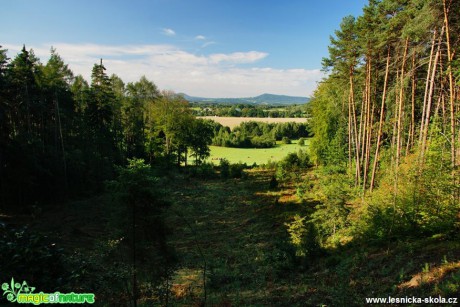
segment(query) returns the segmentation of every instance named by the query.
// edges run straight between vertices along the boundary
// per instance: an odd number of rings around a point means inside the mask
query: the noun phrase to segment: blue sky
[[[197,96],[214,97],[245,97],[268,93],[304,96],[310,96],[321,77],[321,58],[327,56],[329,37],[339,26],[341,19],[347,15],[359,16],[367,0],[331,0],[327,1],[295,0],[274,1],[244,0],[221,1],[217,0],[134,0],[128,1],[76,0],[1,0],[0,27],[3,33],[0,38],[0,44],[9,50],[9,56],[14,57],[23,44],[33,49],[42,62],[47,62],[50,47],[54,46],[75,73],[89,79],[92,66],[102,57],[109,74],[115,73],[126,82],[136,81],[143,75],[156,83],[160,88]]]

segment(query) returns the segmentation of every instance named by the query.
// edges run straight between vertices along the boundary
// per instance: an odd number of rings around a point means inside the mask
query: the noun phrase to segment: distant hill
[[[187,95],[182,93],[185,99],[191,102],[213,103],[224,104],[224,103],[231,104],[244,104],[267,105],[285,105],[304,104],[309,102],[310,98],[306,97],[292,96],[283,95],[265,94],[260,95],[255,97],[239,98],[212,98],[196,97]]]

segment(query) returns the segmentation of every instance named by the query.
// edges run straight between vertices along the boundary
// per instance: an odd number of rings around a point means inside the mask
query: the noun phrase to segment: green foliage
[[[272,190],[277,188],[278,186],[278,182],[275,176],[272,176],[270,180],[269,186],[269,190],[270,189]]]
[[[119,168],[119,175],[116,180],[109,182],[108,187],[112,194],[112,215],[109,222],[109,230],[114,241],[120,241],[117,251],[132,262],[135,270],[139,270],[138,277],[145,281],[157,282],[166,275],[170,273],[168,269],[173,265],[175,260],[173,252],[166,242],[168,231],[164,221],[164,211],[169,205],[162,197],[157,183],[158,179],[153,176],[150,167],[140,159],[132,159],[126,168]]]
[[[290,138],[285,136],[283,137],[282,138],[281,142],[285,144],[290,144],[292,143],[291,139],[288,139]]]
[[[213,129],[211,121],[207,121],[200,119],[194,119],[189,127],[187,140],[187,144],[191,147],[192,153],[195,157],[196,165],[201,164],[203,160],[210,156],[210,152],[209,145],[212,143]]]
[[[221,177],[225,179],[230,177],[230,164],[228,160],[224,158],[220,160],[219,165],[220,169],[220,173]]]
[[[243,170],[249,167],[244,163],[231,163],[226,159],[224,158],[220,160],[220,164],[219,165],[221,178],[225,179],[230,178],[247,178],[247,174]]]
[[[337,245],[353,240],[379,243],[415,236],[452,235],[458,228],[458,194],[455,165],[458,160],[458,145],[453,134],[456,128],[458,116],[455,106],[455,86],[442,83],[448,73],[433,69],[433,65],[451,68],[454,78],[458,78],[458,60],[440,56],[445,52],[439,45],[446,45],[451,53],[458,44],[458,33],[459,25],[457,17],[460,6],[456,3],[428,1],[385,1],[370,1],[358,18],[346,16],[331,39],[328,58],[323,59],[323,69],[331,73],[318,86],[311,101],[313,136],[310,151],[314,163],[323,171],[313,190],[322,203],[311,216],[325,244]],[[298,194],[305,199],[308,188],[299,184]],[[444,85],[447,90],[439,91]]]
[[[230,165],[229,174],[230,172],[229,176],[232,178],[246,178],[247,176],[244,170],[247,166],[246,164],[236,163],[237,164],[232,164]]]
[[[250,121],[248,122],[243,122],[231,131],[226,127],[220,126],[219,125],[215,131],[212,144],[216,146],[247,148],[270,148],[276,146],[276,140],[281,140],[285,138],[284,144],[291,144],[287,140],[302,137],[309,137],[311,134],[309,126],[307,124],[290,122],[286,123],[267,123]]]
[[[306,178],[302,178],[304,179],[296,185],[296,194],[299,199],[305,199],[309,197],[311,197],[313,190],[314,184],[307,176]]]
[[[132,83],[128,83],[126,87],[126,95],[122,95],[122,99],[123,103],[122,108],[122,118],[124,132],[123,132],[127,158],[146,158],[148,153],[152,151],[152,150],[148,145],[148,140],[144,130],[146,125],[147,117],[146,115],[149,104],[153,103],[160,95],[159,91],[154,83],[148,80],[143,76],[138,82]]]
[[[191,113],[187,102],[179,95],[168,92],[160,93],[154,83],[142,76],[138,82],[125,84],[117,75],[108,76],[102,61],[93,66],[90,85],[82,76],[75,76],[54,48],[46,65],[41,64],[32,51],[24,47],[13,60],[7,59],[5,50],[0,49],[0,99],[6,103],[0,103],[0,157],[1,161],[0,176],[0,203],[4,209],[12,209],[25,212],[30,204],[48,204],[103,191],[103,182],[114,178],[116,166],[126,165],[126,158],[140,158],[167,169],[174,163],[178,165],[187,164],[188,153],[192,152],[197,165],[209,156],[209,148],[214,128],[210,122],[195,119]]]
[[[68,275],[63,254],[63,249],[58,247],[43,234],[34,232],[25,227],[13,228],[0,223],[0,244],[2,248],[0,255],[0,267],[3,279],[13,277],[20,278],[29,282],[33,281],[35,287],[39,287],[43,290],[53,291],[57,287],[61,286],[68,282]]]
[[[460,59],[458,58],[455,60],[453,60],[451,65],[452,65],[453,74],[455,78],[456,83],[459,85],[460,85]]]
[[[90,97],[85,114],[88,119],[88,124],[90,132],[88,136],[92,142],[92,146],[104,157],[113,162],[118,158],[119,152],[116,151],[116,145],[118,129],[117,123],[115,119],[118,114],[118,107],[116,97],[110,80],[105,72],[106,68],[102,65],[102,59],[100,64],[94,64],[91,77]]]
[[[300,176],[300,170],[308,168],[312,166],[309,155],[306,151],[300,150],[296,153],[289,153],[284,159],[277,163],[276,168],[276,176],[277,180],[281,181],[285,181],[291,179],[296,178]]]
[[[122,240],[110,240],[100,239],[95,245],[93,251],[86,251],[78,250],[69,255],[66,259],[66,265],[70,268],[69,273],[69,280],[67,285],[68,291],[81,292],[97,292],[98,301],[110,304],[118,304],[120,303],[129,304],[131,293],[127,288],[128,280],[132,280],[132,266],[125,260],[119,256],[119,251]]]
[[[312,111],[315,115],[312,119],[312,127],[314,136],[311,141],[311,145],[310,152],[316,164],[342,164],[346,161],[345,152],[347,144],[344,135],[345,131],[343,126],[345,123],[341,109],[340,101],[342,100],[343,91],[335,81],[331,80],[327,80],[320,84],[315,92],[311,103],[312,107]]]
[[[293,220],[289,223],[284,223],[290,236],[291,244],[295,246],[296,250],[296,256],[314,256],[318,254],[320,250],[320,245],[319,245],[316,231],[315,226],[311,223],[307,223],[306,220],[307,217],[300,217],[297,213],[293,218]]]
[[[211,179],[215,177],[216,177],[216,171],[213,164],[211,163],[205,162],[201,164],[190,169],[190,176],[205,179]]]
[[[380,183],[380,188],[370,195],[366,205],[360,213],[360,221],[356,221],[355,229],[357,237],[363,237],[367,239],[379,241],[417,234],[427,236],[442,233],[452,233],[457,227],[457,217],[459,206],[449,193],[454,189],[449,161],[439,149],[434,141],[427,153],[426,162],[422,169],[417,160],[419,155],[415,154],[406,157],[397,170],[398,174],[396,186],[393,172],[383,177]]]
[[[340,244],[342,238],[347,236],[347,227],[350,225],[348,219],[350,209],[348,205],[354,194],[351,183],[348,176],[344,174],[333,171],[329,172],[322,172],[319,184],[318,197],[322,204],[316,206],[316,210],[311,216],[311,221],[315,226],[322,241],[326,245],[331,244],[335,246]]]

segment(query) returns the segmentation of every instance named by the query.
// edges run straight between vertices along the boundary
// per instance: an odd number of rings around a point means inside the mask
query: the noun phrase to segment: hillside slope
[[[304,104],[309,102],[310,98],[308,97],[268,94],[266,93],[261,95],[253,97],[239,98],[210,98],[198,97],[190,96],[186,94],[182,94],[184,98],[190,102],[196,102],[225,104],[245,104],[268,105],[285,105]]]

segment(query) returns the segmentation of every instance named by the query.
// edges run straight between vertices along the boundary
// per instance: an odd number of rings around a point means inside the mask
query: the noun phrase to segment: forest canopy
[[[313,138],[311,144],[311,154],[316,164],[333,173],[340,174],[341,180],[331,177],[322,191],[325,203],[315,215],[325,236],[330,239],[339,233],[361,237],[366,234],[374,240],[409,234],[448,232],[457,228],[460,197],[460,135],[459,74],[460,68],[458,58],[460,4],[456,1],[400,1],[390,0],[380,1],[370,0],[360,17],[346,16],[330,41],[329,56],[323,59],[323,69],[330,73],[319,85],[311,101]],[[335,223],[325,230],[326,222],[332,218],[341,222]],[[340,197],[334,197],[331,188],[342,191]]]
[[[181,96],[171,92],[160,91],[153,82],[142,76],[139,81],[125,84],[117,75],[108,76],[102,60],[93,66],[90,84],[80,74],[76,77],[54,48],[46,64],[42,64],[32,51],[24,48],[13,60],[7,57],[7,50],[0,48],[0,148],[0,198],[2,208],[10,207],[22,211],[26,205],[56,202],[83,194],[100,191],[105,180],[113,178],[115,165],[127,165],[127,159],[138,158],[153,163],[174,162],[180,164],[186,161],[189,152],[198,164],[209,155],[209,146],[213,134],[211,124],[193,116],[187,102]]]

